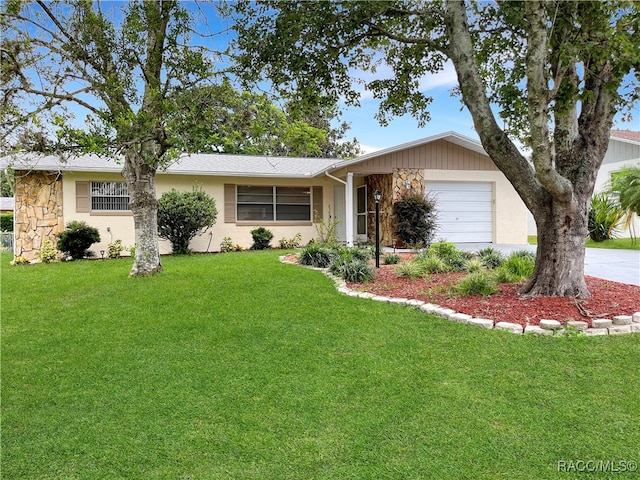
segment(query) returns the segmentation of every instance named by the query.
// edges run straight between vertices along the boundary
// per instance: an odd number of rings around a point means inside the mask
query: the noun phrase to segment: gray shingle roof
[[[184,154],[160,173],[195,175],[230,176],[274,177],[294,178],[299,177],[312,177],[323,173],[343,161],[338,159],[254,156],[244,155],[211,154]],[[71,156],[64,160],[56,155],[25,154],[0,158],[0,169],[10,165],[15,169],[99,172],[120,172],[123,164],[111,158],[90,154],[79,156]]]

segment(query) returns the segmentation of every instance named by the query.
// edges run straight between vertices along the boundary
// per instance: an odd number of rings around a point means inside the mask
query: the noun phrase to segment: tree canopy
[[[606,151],[613,117],[619,112],[629,114],[638,100],[640,68],[640,17],[637,3],[628,1],[574,2],[533,0],[523,2],[409,1],[349,2],[345,1],[317,2],[271,0],[236,4],[233,10],[243,70],[254,78],[264,74],[283,92],[294,91],[293,97],[302,104],[339,102],[358,103],[357,86],[364,84],[380,102],[379,119],[383,125],[391,117],[410,113],[422,124],[430,120],[428,108],[432,100],[420,90],[420,80],[426,73],[437,74],[451,61],[459,78],[457,90],[470,113],[485,151],[512,184],[533,215],[538,228],[539,252],[533,276],[521,291],[530,295],[589,296],[584,279],[584,239],[587,234],[587,212],[597,172]],[[518,149],[516,139],[531,148],[531,160]],[[392,73],[386,77],[376,74],[384,69]],[[361,72],[373,73],[373,79],[362,77]]]
[[[155,173],[185,151],[216,150],[249,153],[320,155],[333,148],[339,152],[334,132],[296,117],[286,116],[262,96],[238,93],[225,81],[229,63],[228,51],[214,51],[216,33],[196,31],[195,15],[197,11],[176,0],[136,0],[122,3],[85,0],[23,1],[10,0],[3,3],[0,12],[0,26],[4,34],[0,40],[2,99],[0,107],[0,135],[4,143],[19,143],[20,135],[28,140],[23,145],[42,150],[50,147],[51,138],[41,132],[56,131],[52,144],[60,151],[79,153],[91,152],[121,158],[130,197],[137,246],[131,275],[147,275],[161,271],[158,243]],[[87,116],[78,124],[80,115]]]

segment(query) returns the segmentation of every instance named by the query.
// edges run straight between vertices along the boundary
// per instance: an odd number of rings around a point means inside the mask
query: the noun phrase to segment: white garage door
[[[474,242],[493,242],[493,216],[492,187],[491,183],[471,182],[426,182],[426,190],[434,195],[437,201],[436,206],[438,213],[438,222],[439,228],[436,234],[436,240],[444,240],[457,243]]]

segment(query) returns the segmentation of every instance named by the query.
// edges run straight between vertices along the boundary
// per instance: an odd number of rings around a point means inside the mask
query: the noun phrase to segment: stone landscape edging
[[[472,325],[488,329],[503,330],[517,334],[533,333],[540,335],[561,335],[568,330],[558,320],[540,320],[540,325],[536,326],[529,325],[525,327],[518,323],[504,322],[496,322],[490,319],[478,318],[443,307],[416,299],[399,298],[376,295],[368,292],[361,292],[348,288],[345,280],[332,274],[328,269],[309,266],[287,260],[286,255],[279,258],[282,262],[304,267],[322,272],[333,281],[338,292],[351,297],[367,299],[393,304],[415,307],[422,311],[454,322]],[[636,312],[632,315],[625,315],[615,316],[610,319],[594,319],[591,323],[598,326],[589,328],[587,322],[577,321],[567,321],[567,326],[584,335],[589,336],[615,335],[633,333],[640,333],[640,312]]]

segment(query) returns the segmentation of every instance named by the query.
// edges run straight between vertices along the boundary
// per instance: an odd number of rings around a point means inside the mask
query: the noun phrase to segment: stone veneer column
[[[395,168],[393,172],[393,202],[397,201],[403,198],[405,194],[414,194],[424,196],[425,194],[425,173],[424,169],[411,169]]]
[[[372,212],[367,217],[368,227],[367,225],[369,241],[375,242],[375,202],[373,194],[374,190],[380,190],[381,194],[380,211],[380,245],[383,246],[391,245],[394,237],[394,219],[392,190],[392,175],[384,174],[374,174],[366,177],[367,191],[368,196],[367,203],[367,211]]]
[[[382,195],[380,209],[380,233],[382,246],[389,246],[398,241],[396,230],[394,203],[402,198],[405,194],[410,193],[425,195],[425,171],[421,169],[409,169],[395,168],[392,174],[375,174],[367,176],[368,200],[368,212],[375,212],[375,202],[373,198],[373,192],[377,189],[381,191]],[[368,219],[368,226],[369,238],[371,242],[375,242],[375,214],[369,214]]]
[[[48,239],[55,246],[57,242],[56,234],[64,230],[62,184],[61,174],[54,172],[30,171],[16,171],[15,200],[15,255],[23,257],[29,261],[36,260],[43,242]]]

